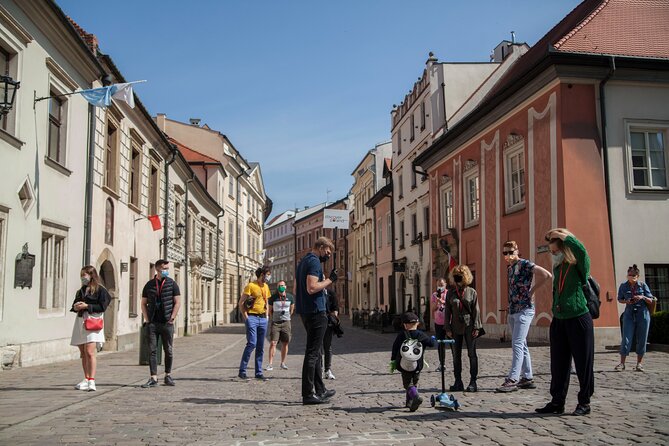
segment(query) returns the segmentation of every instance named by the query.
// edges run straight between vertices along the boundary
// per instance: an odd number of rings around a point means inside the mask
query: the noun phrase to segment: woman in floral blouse
[[[536,387],[533,381],[531,358],[526,339],[535,313],[534,302],[534,294],[536,289],[544,284],[549,283],[553,276],[550,272],[528,260],[519,257],[518,244],[514,241],[507,241],[503,246],[502,253],[507,264],[508,286],[508,322],[512,337],[512,363],[511,368],[503,384],[496,390],[500,392],[510,392],[519,389],[531,389]]]

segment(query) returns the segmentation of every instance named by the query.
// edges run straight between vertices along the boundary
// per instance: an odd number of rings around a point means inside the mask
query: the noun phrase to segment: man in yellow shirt
[[[270,279],[270,271],[268,267],[260,267],[255,272],[257,280],[248,284],[245,288],[242,295],[239,300],[238,307],[245,323],[247,342],[240,363],[238,377],[242,379],[247,379],[246,369],[252,352],[255,350],[255,379],[265,380],[262,370],[264,347],[264,340],[267,329],[268,301],[270,295],[270,291],[267,283]]]

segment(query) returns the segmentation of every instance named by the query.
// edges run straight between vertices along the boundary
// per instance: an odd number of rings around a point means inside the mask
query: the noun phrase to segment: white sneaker
[[[335,375],[329,369],[327,370],[326,370],[324,374],[324,378],[327,379],[335,380]]]
[[[273,369],[273,368],[272,364],[270,364],[266,366],[265,369],[267,371],[272,371]]]
[[[285,363],[281,363],[280,366],[281,369],[287,370],[288,368],[286,364]]]
[[[88,380],[88,391],[96,391],[96,385],[94,380]]]
[[[77,390],[88,390],[89,387],[87,379],[84,379],[76,385],[75,386],[74,388]]]

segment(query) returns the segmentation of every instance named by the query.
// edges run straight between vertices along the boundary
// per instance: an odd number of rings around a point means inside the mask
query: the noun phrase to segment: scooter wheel
[[[435,398],[433,394],[430,398],[431,406],[431,407],[435,407]]]

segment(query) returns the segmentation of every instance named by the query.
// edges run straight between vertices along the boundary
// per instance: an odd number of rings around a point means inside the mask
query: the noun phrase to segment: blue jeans
[[[632,339],[636,333],[636,342],[637,340],[636,351],[637,355],[641,357],[645,354],[650,322],[650,314],[646,306],[639,306],[636,312],[630,305],[624,312],[623,317],[623,336],[621,343],[620,352],[621,356],[628,356],[630,351]]]
[[[526,308],[516,313],[510,314],[508,322],[512,336],[512,365],[509,373],[508,378],[518,381],[521,376],[527,379],[532,379],[533,375],[530,354],[526,340],[535,312],[534,308]]]
[[[246,374],[247,366],[254,348],[255,350],[255,376],[263,376],[262,368],[264,349],[264,340],[267,329],[267,318],[251,315],[249,315],[245,323],[246,331],[247,343],[243,353],[239,369],[239,374]]]

